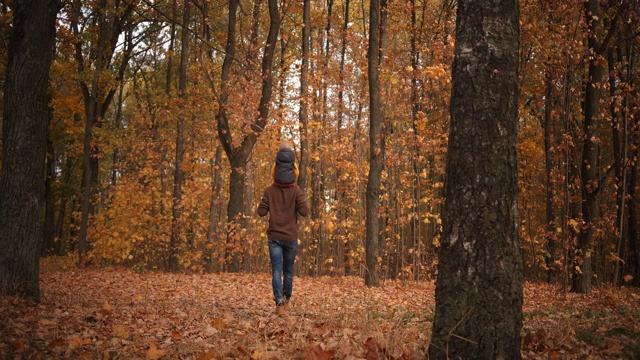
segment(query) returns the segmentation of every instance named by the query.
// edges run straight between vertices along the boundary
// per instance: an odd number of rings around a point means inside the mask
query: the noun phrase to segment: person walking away
[[[276,305],[276,313],[279,317],[284,315],[288,303],[292,297],[294,263],[298,244],[298,233],[297,214],[306,217],[309,211],[303,192],[296,183],[298,174],[293,147],[290,142],[285,141],[281,145],[272,168],[273,183],[265,191],[257,210],[259,216],[264,217],[269,213],[269,223],[267,232],[269,252],[272,271],[272,284],[274,300]]]

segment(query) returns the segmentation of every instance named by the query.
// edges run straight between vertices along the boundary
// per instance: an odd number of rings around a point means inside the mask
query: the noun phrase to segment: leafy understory
[[[295,278],[294,297],[286,317],[276,317],[271,297],[270,278],[267,274],[226,274],[187,275],[160,273],[138,273],[125,269],[63,269],[44,260],[41,278],[42,302],[36,304],[10,297],[0,297],[0,358],[156,359],[425,359],[435,302],[433,282],[386,281],[378,288],[366,288],[360,278],[352,277]],[[609,289],[596,289],[592,295],[562,294],[556,286],[526,283],[525,287],[524,322],[522,338],[522,355],[527,359],[620,359],[640,357],[640,290],[626,288],[613,292]]]

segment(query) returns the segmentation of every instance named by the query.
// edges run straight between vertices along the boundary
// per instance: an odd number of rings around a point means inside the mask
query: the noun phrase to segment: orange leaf
[[[171,334],[171,337],[174,339],[178,340],[182,339],[183,335],[182,333],[177,331],[173,331]]]
[[[204,352],[197,357],[197,360],[211,360],[219,357],[219,355],[212,349],[207,350],[209,351]]]
[[[335,353],[335,350],[323,350],[319,344],[314,344],[309,346],[306,350],[305,355],[305,359],[310,360],[328,360],[332,358]]]
[[[105,313],[111,313],[113,309],[112,308],[108,301],[105,301],[102,307],[102,311]]]
[[[213,327],[217,330],[222,330],[227,328],[228,326],[223,318],[216,317],[215,319],[214,317],[210,324]]]
[[[130,333],[126,328],[125,326],[121,325],[115,325],[112,332],[113,336],[122,339],[126,339],[129,337]]]
[[[48,344],[48,346],[49,348],[64,347],[66,346],[66,342],[64,339],[60,338],[56,338]]]
[[[69,342],[70,347],[73,348],[79,347],[93,343],[91,339],[83,339],[77,336],[74,336]]]
[[[325,335],[328,331],[328,329],[324,326],[319,326],[311,331],[311,334],[315,336],[321,336]]]
[[[166,351],[157,349],[154,344],[151,344],[146,357],[149,360],[154,360],[158,359],[166,354]]]
[[[51,325],[55,325],[56,323],[57,322],[47,319],[43,318],[38,321],[39,324],[44,326]]]
[[[385,359],[385,357],[380,347],[376,341],[376,340],[370,337],[365,342],[365,346],[367,350],[365,357],[366,360],[381,360]]]

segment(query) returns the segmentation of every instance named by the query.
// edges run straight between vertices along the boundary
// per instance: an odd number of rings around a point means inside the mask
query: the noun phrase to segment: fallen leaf
[[[182,339],[183,335],[182,332],[174,331],[171,333],[171,337],[174,339],[178,340]]]
[[[197,360],[211,360],[219,357],[219,355],[212,349],[210,349],[205,352],[204,352],[197,357]]]
[[[130,336],[130,332],[127,330],[125,326],[121,325],[117,325],[113,327],[112,335],[115,337],[122,339],[126,339]]]
[[[149,360],[154,360],[158,359],[163,356],[167,353],[165,350],[157,349],[154,344],[151,344],[150,347],[147,352],[146,358]]]
[[[92,340],[90,339],[83,339],[78,336],[74,336],[70,341],[69,339],[69,345],[71,348],[75,348],[90,344],[92,343]]]
[[[335,353],[335,350],[323,350],[320,344],[314,344],[309,346],[306,350],[305,355],[305,359],[310,360],[328,360],[332,358]]]
[[[43,318],[38,321],[39,324],[45,326],[51,325],[55,325],[58,324],[54,321],[47,319]]]
[[[228,328],[228,326],[223,318],[216,317],[215,319],[214,317],[210,323],[210,325],[213,327],[217,330],[223,330],[227,328]]]
[[[62,338],[56,338],[48,344],[48,346],[49,348],[64,347],[67,345],[66,341]]]
[[[135,300],[138,301],[142,301],[144,299],[142,295],[138,294],[135,295]]]
[[[112,312],[112,306],[107,302],[109,301],[105,301],[103,304],[102,309],[103,312],[107,314]]]
[[[230,311],[226,311],[223,315],[224,319],[229,320],[234,320],[235,318],[232,312]]]
[[[218,330],[215,328],[211,326],[207,326],[203,332],[203,335],[209,337],[214,335],[218,333]]]
[[[623,355],[624,351],[624,346],[619,343],[609,343],[607,349],[605,349],[603,353],[607,355],[612,355],[614,356]]]
[[[366,360],[381,360],[385,359],[385,357],[380,346],[378,344],[375,339],[374,339],[370,337],[365,341],[365,347],[367,350],[365,357]]]
[[[324,326],[321,326],[317,327],[311,331],[311,334],[315,336],[321,336],[325,335],[328,331],[328,329]]]

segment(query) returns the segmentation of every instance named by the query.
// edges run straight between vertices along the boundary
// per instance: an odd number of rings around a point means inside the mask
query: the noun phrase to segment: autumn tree
[[[13,28],[9,49],[7,70],[4,83],[4,97],[2,141],[2,172],[0,176],[0,258],[0,295],[18,295],[40,301],[39,270],[40,245],[42,241],[42,216],[44,191],[45,157],[47,141],[47,128],[50,116],[48,89],[50,68],[55,38],[55,24],[60,2],[48,0],[40,1],[28,1],[16,0],[11,5],[14,11]]]
[[[222,67],[220,88],[218,95],[219,109],[216,117],[218,135],[231,167],[229,198],[227,213],[229,229],[227,239],[227,257],[231,262],[229,269],[233,271],[240,271],[240,261],[238,253],[240,244],[239,231],[244,216],[246,177],[246,166],[248,158],[260,134],[266,125],[270,109],[271,96],[273,91],[273,80],[272,67],[281,21],[277,0],[268,0],[270,24],[262,58],[261,74],[262,84],[259,104],[255,118],[248,120],[246,124],[233,124],[240,131],[232,131],[232,120],[237,115],[232,112],[228,105],[228,98],[230,94],[231,66],[235,60],[236,40],[236,29],[238,0],[230,0],[229,5],[229,17],[225,55]]]
[[[596,228],[596,223],[600,216],[600,176],[599,172],[600,162],[600,105],[601,95],[600,84],[605,74],[605,70],[601,63],[599,58],[603,53],[607,45],[603,36],[602,22],[598,0],[584,1],[584,9],[587,26],[588,46],[588,71],[584,95],[584,136],[580,174],[582,189],[582,224],[577,247],[571,292],[590,293],[593,270],[592,258],[593,254],[593,239]]]
[[[134,44],[131,40],[125,43],[123,54],[118,60],[113,62],[120,36],[126,31],[132,32],[134,28],[131,23],[136,3],[132,2],[97,0],[88,7],[80,1],[74,0],[69,5],[70,26],[74,36],[75,54],[79,85],[83,94],[85,128],[83,140],[83,163],[81,216],[78,235],[78,251],[81,263],[88,248],[87,236],[89,219],[93,209],[99,178],[99,163],[98,148],[95,144],[94,129],[102,126],[102,121],[115,96],[117,89],[116,83],[122,80],[129,61]]]
[[[365,274],[365,285],[370,286],[379,286],[378,274],[379,234],[380,230],[379,219],[381,171],[383,166],[382,149],[383,144],[381,140],[384,117],[381,101],[381,94],[379,73],[380,59],[380,48],[381,44],[380,31],[381,4],[379,0],[371,0],[370,7],[368,58],[369,104],[369,169],[366,194],[366,262],[367,270]]]
[[[299,171],[298,184],[303,192],[306,190],[307,169],[309,160],[309,134],[308,130],[309,116],[309,104],[310,100],[309,93],[309,71],[311,31],[310,8],[310,0],[303,0],[303,22],[301,52],[300,89],[300,108],[299,112],[300,142],[300,150]]]
[[[459,1],[456,19],[456,39],[451,102],[451,124],[447,160],[442,242],[439,254],[438,275],[436,283],[436,310],[429,352],[430,359],[467,358],[520,358],[520,332],[522,324],[522,269],[516,222],[517,198],[517,165],[516,140],[518,81],[519,9],[517,1]]]

